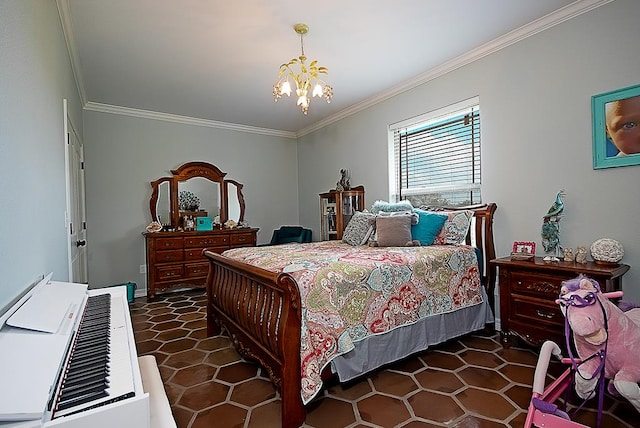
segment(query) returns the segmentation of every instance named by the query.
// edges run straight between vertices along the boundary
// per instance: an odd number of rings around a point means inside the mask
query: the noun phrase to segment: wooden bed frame
[[[301,395],[300,361],[301,329],[301,296],[295,280],[288,273],[276,273],[227,258],[219,254],[205,250],[204,253],[210,262],[210,267],[207,282],[207,334],[211,336],[219,334],[223,325],[242,357],[258,361],[266,370],[271,380],[280,392],[282,403],[282,426],[286,428],[298,427],[303,424],[306,414]],[[467,207],[445,208],[451,210],[470,209],[474,211],[474,224],[466,240],[468,244],[480,248],[483,255],[482,282],[486,289],[491,308],[494,309],[493,296],[496,274],[495,267],[490,266],[489,261],[495,258],[495,250],[493,238],[493,217],[497,204],[491,203]]]

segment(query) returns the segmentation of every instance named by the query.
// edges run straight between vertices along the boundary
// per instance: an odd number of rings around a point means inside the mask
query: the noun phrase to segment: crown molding
[[[609,3],[615,0],[578,0],[562,8],[510,32],[467,53],[444,63],[363,101],[348,107],[326,118],[296,132],[270,129],[163,113],[91,102],[87,102],[79,58],[77,52],[68,0],[56,0],[73,71],[81,102],[86,110],[131,116],[201,126],[295,139],[320,129],[375,105],[386,100],[437,78],[554,26]]]
[[[86,94],[84,88],[84,84],[82,71],[79,58],[77,52],[70,10],[69,0],[56,0],[56,2],[60,18],[63,32],[71,64],[71,66],[79,96],[81,105],[85,105],[87,102]]]
[[[315,131],[370,107],[446,74],[507,47],[547,29],[615,0],[579,0],[527,24],[462,55],[420,74],[413,78],[352,106],[298,131],[296,135],[300,137]]]
[[[296,138],[296,133],[288,131],[270,129],[217,121],[152,111],[92,102],[87,102],[84,107],[85,110],[106,113],[116,114],[149,119],[192,125],[228,130],[294,139]]]

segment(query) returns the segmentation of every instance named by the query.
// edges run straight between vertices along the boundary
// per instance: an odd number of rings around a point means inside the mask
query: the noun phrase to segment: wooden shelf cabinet
[[[358,186],[348,190],[340,191],[334,190],[320,194],[321,240],[338,240],[342,239],[344,230],[349,221],[356,211],[362,211],[364,208],[364,186]]]
[[[156,293],[179,287],[192,287],[203,288],[209,271],[209,264],[202,251],[206,249],[219,253],[231,248],[241,247],[256,246],[258,228],[239,228],[237,229],[218,229],[210,231],[170,232],[144,233],[146,244],[147,276],[147,297],[150,301],[155,298]]]
[[[563,261],[546,264],[540,256],[528,261],[515,261],[507,257],[492,260],[489,262],[498,268],[499,272],[501,338],[505,347],[509,347],[515,339],[520,339],[532,346],[540,347],[545,340],[552,340],[564,348],[565,341],[564,326],[564,317],[555,301],[559,296],[562,282],[576,277],[582,273],[599,282],[602,292],[622,290],[622,276],[630,269],[627,264],[603,265],[592,262],[584,264]]]

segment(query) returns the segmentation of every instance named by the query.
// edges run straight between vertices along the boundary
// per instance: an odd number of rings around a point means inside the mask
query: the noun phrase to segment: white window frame
[[[421,115],[388,125],[388,143],[389,187],[389,201],[398,201],[397,186],[396,180],[398,172],[396,171],[394,147],[394,132],[405,129],[410,130],[413,128],[421,128],[459,115],[461,110],[468,109],[475,106],[479,106],[479,96],[471,98]],[[443,187],[447,190],[461,189],[466,190],[481,190],[481,183],[474,184],[434,186],[429,186],[429,191],[437,191],[439,187]],[[422,193],[419,188],[413,193],[418,194]],[[409,191],[402,196],[410,195],[413,192]]]

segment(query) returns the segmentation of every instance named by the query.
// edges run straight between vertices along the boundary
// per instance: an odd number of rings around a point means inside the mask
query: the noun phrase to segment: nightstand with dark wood
[[[531,345],[538,347],[546,340],[552,340],[561,346],[565,343],[564,318],[555,300],[558,298],[562,282],[576,277],[582,273],[599,282],[602,292],[622,290],[622,276],[631,268],[625,264],[599,264],[591,261],[584,264],[564,261],[545,263],[541,257],[536,257],[531,261],[512,260],[508,257],[491,260],[490,263],[498,268],[499,272],[501,338],[504,346],[509,348],[514,338],[519,338]]]

